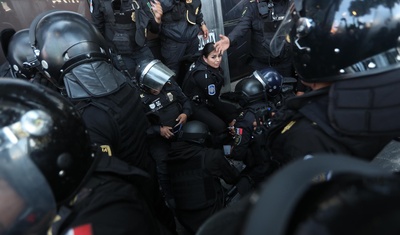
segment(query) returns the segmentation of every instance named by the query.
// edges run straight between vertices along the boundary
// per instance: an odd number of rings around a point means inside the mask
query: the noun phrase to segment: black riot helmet
[[[252,75],[251,76],[258,80],[264,87],[265,93],[268,97],[274,97],[278,95],[281,92],[282,86],[284,79],[282,75],[275,69],[271,67],[270,67],[254,71]]]
[[[81,183],[92,165],[93,157],[89,136],[79,113],[74,108],[71,103],[58,93],[45,87],[20,79],[5,79],[0,79],[0,136],[1,166],[6,167],[10,164],[15,164],[17,160],[24,164],[28,164],[44,179],[52,194],[56,203],[60,204],[69,199]],[[25,180],[24,185],[38,185],[30,180],[34,173],[24,172]]]
[[[58,88],[64,88],[63,75],[78,65],[89,62],[103,60],[110,60],[108,46],[100,32],[85,18],[81,15],[75,12],[58,10],[53,10],[41,14],[36,17],[31,24],[29,29],[30,35],[30,40],[36,56],[40,64],[39,70],[54,83]]]
[[[191,121],[190,121],[183,125],[182,129],[179,131],[178,136],[178,141],[184,141],[201,144],[204,144],[209,136],[210,135],[208,127],[205,123],[195,120]]]
[[[8,46],[7,61],[9,62],[12,73],[14,77],[19,78],[30,80],[30,79],[34,78],[37,73],[36,67],[38,66],[38,62],[35,57],[34,53],[29,40],[29,29],[23,29],[16,32],[10,39]]]
[[[280,26],[271,43],[271,52],[277,55],[282,47],[282,41],[290,37],[293,50],[294,67],[301,79],[307,82],[328,82],[348,78],[358,77],[368,74],[380,73],[398,68],[400,59],[399,50],[400,20],[397,16],[400,12],[400,1],[396,0],[378,1],[338,0],[294,0],[293,11],[287,13],[287,18]]]
[[[370,235],[381,234],[394,235],[400,233],[400,226],[398,222],[400,215],[398,199],[400,195],[400,177],[381,167],[353,157],[337,154],[315,154],[292,162],[278,171],[253,192],[234,206],[226,208],[214,215],[199,228],[197,235],[232,235],[241,234],[262,235],[266,234],[273,235],[344,235],[357,234]]]
[[[250,77],[243,78],[243,79],[236,84],[235,89],[236,96],[238,97],[239,102],[240,106],[244,107],[245,106],[252,103],[259,101],[266,101],[265,98],[264,87],[261,83],[260,81],[255,78],[250,76]]]
[[[137,81],[141,88],[157,90],[161,90],[163,86],[175,76],[175,73],[171,70],[158,59],[152,60],[143,60],[137,65],[135,73],[135,77]]]

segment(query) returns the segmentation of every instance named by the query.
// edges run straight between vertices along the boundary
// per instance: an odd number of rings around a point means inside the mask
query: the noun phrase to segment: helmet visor
[[[18,128],[22,122],[20,120],[10,125],[1,127],[0,132],[0,235],[5,234],[45,234],[49,227],[56,213],[56,203],[49,185],[39,169],[31,159],[29,155],[29,149],[28,145],[29,137],[24,134],[22,128]]]
[[[293,13],[296,9],[298,13],[299,9],[296,7],[299,6],[300,8],[302,0],[295,0],[291,2],[287,12],[286,12],[285,16],[277,30],[274,35],[270,43],[270,49],[273,56],[279,56],[284,47],[285,43],[290,41],[289,37],[290,31],[291,31],[294,24]]]
[[[161,90],[164,85],[168,81],[174,76],[175,76],[175,73],[166,66],[159,60],[152,60],[152,61],[147,64],[147,65],[143,67],[143,69],[140,74],[140,80],[141,84],[151,89],[157,90]]]

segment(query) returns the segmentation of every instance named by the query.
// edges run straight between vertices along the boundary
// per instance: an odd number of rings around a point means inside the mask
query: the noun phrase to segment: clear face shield
[[[151,89],[156,90],[161,90],[164,85],[174,76],[175,76],[175,73],[166,66],[159,60],[152,60],[146,65],[141,66],[137,69],[139,69],[139,73],[138,74],[140,83],[145,86]]]
[[[270,43],[270,49],[273,56],[279,56],[284,48],[285,43],[290,42],[290,37],[289,39],[290,31],[291,31],[294,24],[295,18],[294,18],[301,9],[302,3],[303,0],[291,0],[290,5],[287,12],[286,12],[285,16],[277,30],[275,34]]]
[[[9,125],[0,127],[0,235],[11,234],[46,234],[53,219],[56,214],[56,203],[49,185],[45,178],[30,157],[29,152],[35,147],[28,144],[32,135],[38,136],[47,134],[52,125],[52,119],[48,114],[40,110],[31,110],[23,115],[20,119]],[[0,107],[0,112],[8,112],[10,108]]]

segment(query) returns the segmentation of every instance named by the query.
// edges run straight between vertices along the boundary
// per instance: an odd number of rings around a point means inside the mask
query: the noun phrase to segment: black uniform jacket
[[[175,41],[182,42],[189,42],[196,38],[200,31],[200,26],[203,19],[203,15],[201,11],[201,0],[194,0],[189,3],[188,2],[171,0],[163,0],[162,3],[163,9],[163,13],[161,29],[161,35],[171,39]]]
[[[150,2],[146,0],[120,0],[116,1],[106,0],[92,0],[92,10],[91,8],[92,23],[102,34],[110,45],[112,47],[116,46],[112,42],[123,40],[124,39],[115,39],[119,36],[120,38],[123,33],[128,33],[131,45],[137,49],[137,47],[143,47],[145,44],[148,30],[155,34],[159,33],[161,27],[154,19],[154,15],[151,8]],[[104,4],[110,4],[114,7],[117,3],[121,4],[114,10],[113,18],[109,17],[109,12],[105,9]],[[119,52],[123,54],[123,51]]]
[[[190,69],[187,76],[185,78],[182,88],[184,93],[197,105],[205,105],[215,110],[219,111],[218,114],[220,113],[225,116],[222,117],[225,122],[229,122],[236,118],[237,114],[237,110],[236,106],[226,102],[221,101],[220,97],[221,93],[221,90],[224,85],[224,81],[223,72],[221,68],[216,69],[210,66],[206,63],[201,56]]]
[[[77,195],[76,199],[71,206],[62,207],[60,211],[61,220],[53,225],[53,234],[71,234],[67,231],[85,231],[87,235],[93,234],[96,235],[141,234],[145,235],[154,234],[172,234],[159,224],[156,218],[150,202],[147,197],[143,195],[144,186],[149,180],[149,175],[143,171],[135,167],[130,166],[116,158],[105,156],[97,156],[98,165],[87,182]]]
[[[123,110],[118,114],[120,119],[116,121],[114,117],[102,109],[94,105],[90,105],[85,108],[82,113],[82,116],[87,126],[92,143],[94,143],[102,147],[104,152],[107,152],[109,156],[115,156],[132,165],[140,168],[151,174],[154,170],[154,164],[149,157],[148,152],[148,146],[146,142],[146,130],[149,124],[143,111],[139,95],[136,90],[133,89],[129,99],[123,102],[130,102],[135,107],[131,110]],[[120,133],[121,127],[123,127],[124,133]]]
[[[259,1],[254,0],[250,0],[246,5],[242,13],[242,16],[239,22],[235,27],[229,34],[228,37],[232,46],[236,45],[241,38],[242,40],[249,30],[251,31],[251,43],[250,41],[251,49],[251,55],[255,58],[261,61],[265,62],[269,62],[271,58],[271,53],[269,47],[270,42],[275,33],[283,19],[283,15],[284,16],[289,5],[287,0],[276,1],[274,4],[274,14],[277,18],[272,20],[271,10],[267,16],[262,16],[257,5]],[[288,56],[282,55],[280,59],[288,59]]]
[[[268,135],[267,142],[272,158],[283,164],[295,159],[303,157],[308,154],[325,153],[340,153],[371,161],[382,149],[386,145],[391,141],[392,137],[380,137],[352,136],[341,133],[335,130],[331,125],[328,118],[328,97],[329,87],[310,92],[298,97],[291,98],[287,100],[286,107],[282,108],[273,118],[274,122],[273,126]]]
[[[256,119],[255,110],[266,107],[266,104],[262,102],[252,104],[248,107],[244,108],[242,112],[239,115],[234,126],[235,128],[235,140],[233,148],[230,155],[230,158],[241,161],[245,160],[250,151],[249,147],[253,138],[254,126],[253,124]]]
[[[238,176],[238,172],[236,168],[232,167],[225,157],[222,149],[217,149],[207,148],[203,146],[196,144],[180,141],[173,143],[170,151],[168,161],[170,164],[184,160],[190,160],[190,158],[198,156],[205,152],[205,167],[208,172],[212,175],[216,177],[222,178],[226,183],[230,184],[234,184],[236,181]]]
[[[160,125],[173,127],[176,123],[175,119],[182,113],[186,114],[188,118],[192,113],[192,106],[190,101],[186,95],[182,91],[179,85],[176,82],[172,81],[166,83],[163,87],[161,91],[158,95],[154,95],[148,92],[142,90],[140,95],[142,102],[144,106],[144,110],[150,122],[151,126],[147,130],[147,134],[150,136],[159,136],[160,132]]]

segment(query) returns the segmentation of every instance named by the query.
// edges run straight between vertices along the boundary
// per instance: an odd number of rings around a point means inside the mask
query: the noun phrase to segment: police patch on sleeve
[[[235,131],[234,141],[236,146],[239,145],[240,145],[242,139],[243,129],[241,128],[236,128]]]
[[[208,86],[208,95],[215,95],[216,93],[216,89],[215,84],[211,84],[209,85]]]

